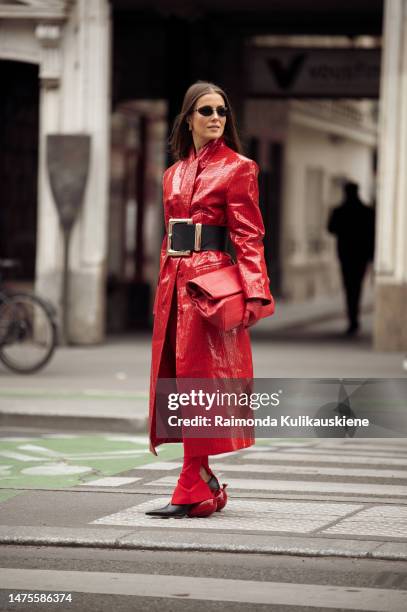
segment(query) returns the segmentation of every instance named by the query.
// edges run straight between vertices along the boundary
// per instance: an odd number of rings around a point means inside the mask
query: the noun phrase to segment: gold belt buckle
[[[167,249],[166,253],[170,256],[187,256],[191,254],[191,250],[176,250],[172,249],[173,226],[177,223],[193,224],[192,218],[170,218],[168,224]],[[202,224],[198,222],[195,226],[195,230],[194,251],[200,251],[201,247],[201,236]]]

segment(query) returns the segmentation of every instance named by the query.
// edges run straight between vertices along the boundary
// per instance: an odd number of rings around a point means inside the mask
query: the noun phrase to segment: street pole
[[[90,152],[91,136],[84,134],[53,134],[47,136],[47,164],[51,188],[59,217],[64,242],[63,255],[63,271],[61,301],[61,314],[60,345],[64,346],[69,344],[69,249],[72,230],[82,205],[88,173],[90,160]]]

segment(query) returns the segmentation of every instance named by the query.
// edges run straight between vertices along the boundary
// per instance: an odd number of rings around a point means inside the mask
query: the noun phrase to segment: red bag
[[[242,324],[245,311],[246,302],[241,283],[238,265],[234,264],[211,272],[206,273],[186,282],[186,288],[187,292],[200,314],[212,324],[224,331],[228,331]],[[269,305],[263,305],[261,312],[261,319],[274,314],[274,298]]]

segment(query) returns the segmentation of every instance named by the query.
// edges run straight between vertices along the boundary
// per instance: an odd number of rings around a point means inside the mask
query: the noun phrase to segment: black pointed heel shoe
[[[188,504],[176,505],[169,503],[162,508],[152,510],[145,512],[146,515],[159,517],[164,518],[182,518],[186,516],[190,510],[195,504]]]
[[[151,516],[163,518],[182,518],[187,517],[191,518],[195,517],[199,518],[208,517],[217,510],[217,503],[214,497],[201,502],[189,504],[176,505],[169,503],[164,507],[159,509],[147,511],[145,514]]]

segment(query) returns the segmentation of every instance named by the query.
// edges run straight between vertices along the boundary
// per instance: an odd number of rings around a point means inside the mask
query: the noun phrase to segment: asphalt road
[[[276,612],[305,612],[309,610],[355,610],[404,611],[407,594],[407,566],[405,562],[330,558],[305,558],[280,555],[246,555],[235,553],[220,553],[117,550],[2,546],[0,550],[0,566],[4,578],[6,567],[11,574],[14,567],[20,572],[21,584],[30,584],[36,571],[36,589],[28,587],[31,592],[42,593],[46,582],[46,572],[52,572],[53,585],[65,580],[67,588],[54,590],[72,594],[72,602],[53,604],[9,604],[10,596],[24,589],[0,589],[0,610],[26,610],[107,612],[113,609],[117,612],[143,611],[150,612],[171,612],[176,609],[182,612],[238,612],[272,610]],[[140,595],[144,587],[152,589],[149,596]],[[252,599],[260,599],[266,603],[254,603]]]

